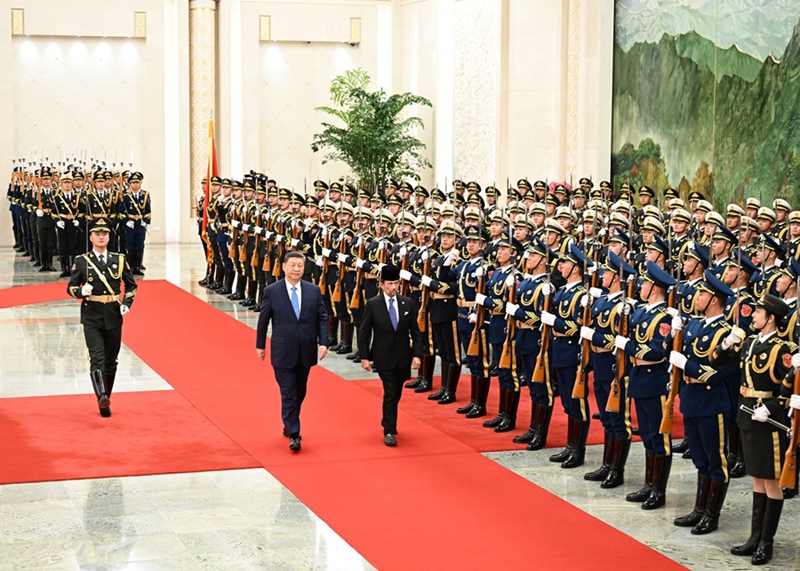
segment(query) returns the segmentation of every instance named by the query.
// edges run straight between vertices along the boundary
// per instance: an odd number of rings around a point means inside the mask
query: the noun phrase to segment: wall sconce
[[[359,17],[357,18],[350,18],[350,44],[353,45],[360,44],[361,38],[361,18]]]
[[[12,21],[12,36],[18,36],[25,35],[24,16],[24,9],[11,9]]]
[[[271,16],[259,16],[259,41],[271,41]]]
[[[134,12],[134,38],[146,38],[146,12]]]

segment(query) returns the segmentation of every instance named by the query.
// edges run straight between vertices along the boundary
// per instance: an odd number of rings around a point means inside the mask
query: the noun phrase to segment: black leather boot
[[[655,455],[655,452],[650,450],[645,450],[645,482],[643,487],[639,491],[630,493],[626,495],[626,501],[633,502],[644,502],[650,495],[653,485],[653,467]]]
[[[353,362],[360,362],[360,353],[358,348],[359,346],[360,332],[358,328],[354,326],[355,334],[355,338],[356,342],[354,346],[355,351],[347,355],[346,359]]]
[[[751,534],[747,541],[742,545],[733,547],[729,550],[732,554],[740,556],[752,555],[758,547],[761,535],[767,501],[767,496],[765,493],[753,492],[751,519]]]
[[[435,355],[426,355],[421,356],[421,363],[417,378],[410,382],[405,384],[405,388],[415,389],[424,383],[430,384],[430,377],[432,376],[435,365]]]
[[[466,418],[478,418],[486,415],[486,405],[490,388],[490,379],[487,377],[477,377],[478,389],[478,394],[476,403],[472,410],[466,414]]]
[[[40,248],[40,253],[41,265],[38,271],[42,273],[49,271],[49,262],[47,261],[50,256],[47,250],[43,248]]]
[[[439,400],[445,394],[446,388],[446,383],[449,376],[449,372],[450,364],[443,359],[441,361],[441,385],[439,390],[432,394],[427,396],[428,400]]]
[[[651,510],[659,508],[665,505],[665,493],[671,469],[672,455],[655,455],[653,466],[653,488],[649,496],[642,504],[642,510]]]
[[[530,424],[528,430],[524,433],[513,438],[512,441],[515,443],[530,443],[533,439],[536,433],[536,415],[537,411],[540,406],[538,403],[531,401],[531,417]]]
[[[69,256],[60,256],[61,274],[60,273],[59,278],[70,277],[71,273],[70,269]]]
[[[352,323],[343,321],[341,321],[341,342],[339,348],[335,352],[336,354],[345,355],[352,351],[352,346],[353,330]]]
[[[221,289],[216,290],[216,293],[220,295],[228,295],[232,293],[232,287],[235,274],[234,270],[224,270],[223,284]]]
[[[718,527],[718,523],[721,510],[725,500],[728,488],[728,483],[712,480],[711,483],[705,510],[701,520],[693,528],[691,532],[694,535],[704,535],[715,531]]]
[[[525,450],[532,451],[543,449],[546,445],[548,432],[553,410],[552,406],[539,405],[537,413],[536,424],[536,433],[534,437]]]
[[[99,370],[91,370],[90,375],[94,391],[97,398],[97,403],[101,416],[106,417],[111,416],[110,409],[110,400],[108,395],[108,391],[105,385],[105,378],[103,372]]]
[[[252,307],[256,302],[255,298],[256,292],[256,281],[249,277],[246,290],[246,298],[239,304],[245,307]]]
[[[232,301],[244,300],[245,295],[245,291],[247,280],[246,276],[242,273],[238,273],[236,281],[236,288],[234,292],[227,297]]]
[[[462,367],[461,365],[450,365],[448,371],[447,382],[445,386],[445,391],[441,398],[439,399],[438,404],[443,405],[450,404],[456,401],[456,394],[461,375]]]
[[[337,348],[339,344],[338,333],[338,318],[337,318],[329,314],[328,320],[329,342],[329,352],[333,351]]]
[[[688,515],[679,517],[674,520],[674,525],[681,527],[693,527],[701,521],[705,512],[709,494],[709,489],[711,485],[711,477],[698,474],[695,505],[693,511]]]
[[[476,404],[477,397],[478,391],[478,377],[472,373],[471,378],[471,385],[470,402],[466,406],[458,408],[456,411],[459,414],[467,414],[473,409]]]
[[[132,271],[133,275],[144,276],[144,269],[142,266],[142,261],[143,255],[140,253],[134,255],[135,259],[135,267]]]
[[[729,467],[728,472],[730,478],[740,478],[746,475],[746,468],[741,447],[741,441],[740,432],[738,426],[731,424],[728,428],[729,445],[728,464]]]
[[[612,489],[624,484],[624,470],[627,460],[631,444],[631,440],[627,438],[614,438],[614,447],[611,460],[611,468],[605,480],[602,482],[600,487],[604,489]]]
[[[500,388],[499,390],[500,394],[499,409],[497,416],[492,419],[483,422],[483,427],[490,428],[494,428],[498,426],[502,421],[504,417],[507,406],[508,392],[504,389]]]
[[[516,429],[516,420],[520,396],[520,391],[508,390],[507,394],[506,413],[505,417],[501,422],[494,430],[496,432],[507,432]]]
[[[562,451],[549,457],[549,461],[560,463],[564,462],[568,459],[572,452],[572,447],[575,440],[575,428],[576,426],[572,417],[568,416],[567,418],[568,424],[567,445]]]
[[[573,449],[571,455],[562,463],[561,468],[567,469],[576,467],[584,464],[586,444],[590,427],[590,421],[582,421],[579,419],[574,419],[575,425],[575,437],[573,445]]]
[[[109,417],[111,415],[110,402],[110,398],[112,395],[115,379],[116,371],[112,372],[103,372],[103,376],[106,389],[107,395],[109,399],[108,413]]]
[[[584,479],[590,481],[604,481],[611,469],[611,461],[615,440],[613,434],[605,433],[604,436],[604,444],[602,466],[597,470],[584,474]]]
[[[777,499],[767,498],[761,535],[758,546],[750,561],[754,565],[763,565],[769,562],[773,555],[773,539],[777,529],[780,519],[784,501],[783,499]]]

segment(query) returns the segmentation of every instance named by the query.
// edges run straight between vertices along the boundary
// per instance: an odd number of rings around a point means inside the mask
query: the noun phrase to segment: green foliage
[[[639,147],[635,148],[631,143],[625,143],[618,153],[612,154],[612,172],[614,188],[619,188],[622,183],[627,181],[636,188],[646,185],[656,190],[660,191],[669,186],[664,159],[661,154],[661,147],[650,138],[646,138],[640,142]]]
[[[429,162],[421,153],[425,145],[409,133],[414,127],[425,128],[422,119],[415,116],[404,117],[404,110],[411,105],[433,106],[426,98],[409,93],[388,96],[383,89],[374,92],[366,91],[371,77],[365,70],[357,68],[335,78],[331,84],[330,93],[335,107],[324,106],[316,108],[341,121],[339,126],[323,121],[323,130],[315,135],[311,147],[314,152],[326,151],[323,164],[329,161],[341,161],[349,166],[353,174],[352,180],[357,186],[369,189],[383,189],[389,178],[412,178],[418,180],[418,171],[431,166]]]

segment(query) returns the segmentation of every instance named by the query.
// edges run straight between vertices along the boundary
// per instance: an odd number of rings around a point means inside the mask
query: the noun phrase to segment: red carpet
[[[399,446],[393,450],[382,445],[379,398],[319,367],[313,370],[303,416],[304,450],[299,454],[288,453],[287,440],[280,435],[279,394],[269,364],[256,359],[254,330],[166,282],[142,282],[134,309],[126,319],[124,342],[216,426],[257,460],[378,569],[558,569],[681,568],[678,564],[491,461],[464,444],[401,410]],[[115,401],[115,419],[124,417],[125,402]],[[154,459],[141,450],[141,461]]]
[[[503,451],[524,449],[525,445],[515,444],[511,441],[513,437],[526,431],[530,422],[531,403],[527,387],[523,387],[518,413],[517,429],[508,433],[495,433],[492,429],[482,428],[482,422],[495,416],[498,410],[499,394],[497,382],[495,378],[489,395],[487,416],[479,419],[468,419],[456,413],[455,409],[464,405],[468,402],[470,394],[470,377],[462,375],[459,385],[457,402],[450,405],[441,405],[427,400],[428,393],[417,394],[410,390],[404,390],[400,403],[400,409],[479,452]],[[548,437],[547,448],[561,448],[566,445],[567,433],[567,418],[557,397]],[[593,419],[587,444],[602,444],[604,440],[603,428],[599,420]],[[382,398],[383,390],[379,379],[354,381],[359,387]],[[682,415],[676,414],[673,438],[683,438]],[[592,412],[596,411],[596,403],[590,380],[589,404]],[[437,391],[440,384],[439,377],[435,377],[434,387]],[[635,411],[632,410],[632,425],[636,426]],[[634,437],[634,441],[640,441],[639,437]]]
[[[0,432],[3,436],[3,445],[0,449],[0,484],[11,483],[202,471],[257,467],[261,465],[234,442],[225,436],[182,396],[174,391],[151,391],[147,392],[118,393],[113,396],[113,416],[107,420],[99,416],[93,395],[75,395],[0,399]]]
[[[15,287],[0,289],[0,309],[16,306],[37,303],[43,303],[67,299],[71,299],[66,291],[67,287],[67,281],[58,281],[49,283],[37,285],[20,287]]]

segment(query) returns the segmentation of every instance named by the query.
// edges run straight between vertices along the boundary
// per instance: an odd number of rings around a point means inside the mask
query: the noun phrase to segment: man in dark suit
[[[257,354],[262,361],[265,357],[265,345],[268,326],[271,320],[273,324],[271,339],[271,363],[281,392],[284,435],[290,438],[290,450],[298,452],[301,448],[300,422],[299,416],[302,403],[305,397],[310,368],[326,356],[328,349],[327,316],[319,286],[301,280],[305,267],[305,257],[302,253],[292,251],[285,255],[283,263],[284,278],[265,288],[262,300],[257,329]]]
[[[382,424],[384,431],[384,443],[388,446],[396,446],[396,430],[398,406],[404,382],[409,379],[411,369],[419,369],[422,350],[416,312],[412,311],[413,304],[412,299],[397,294],[400,282],[399,269],[393,266],[386,266],[382,269],[380,278],[382,293],[370,299],[365,305],[359,344],[359,352],[363,369],[371,372],[370,357],[374,362],[374,367],[382,380],[384,391]]]

